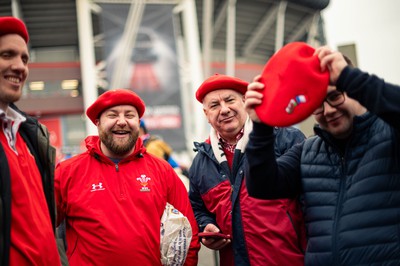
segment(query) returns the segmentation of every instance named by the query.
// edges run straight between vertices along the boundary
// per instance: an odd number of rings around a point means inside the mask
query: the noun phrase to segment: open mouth
[[[116,130],[118,131],[112,131],[113,134],[120,135],[125,135],[130,133],[130,131],[120,130]]]
[[[16,86],[20,87],[22,83],[22,79],[20,77],[12,76],[5,76],[4,79],[8,81],[12,86]]]
[[[5,79],[10,82],[12,83],[19,84],[21,83],[21,79],[19,77],[11,76],[6,76]]]

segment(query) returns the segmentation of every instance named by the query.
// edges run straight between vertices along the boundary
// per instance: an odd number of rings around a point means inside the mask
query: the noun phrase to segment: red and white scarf
[[[217,131],[213,128],[211,126],[210,135],[210,140],[213,151],[215,156],[219,163],[220,163],[227,160],[224,151],[223,146],[220,140],[219,140]],[[235,150],[240,150],[241,154],[245,152],[245,148],[248,142],[248,138],[253,126],[251,119],[248,117],[246,121],[244,126],[244,130],[242,138],[238,141],[236,145]]]

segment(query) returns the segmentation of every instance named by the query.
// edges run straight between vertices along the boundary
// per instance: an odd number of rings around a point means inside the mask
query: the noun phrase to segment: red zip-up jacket
[[[192,227],[193,235],[185,265],[197,265],[199,245],[197,234],[198,230],[185,187],[182,182],[168,163],[147,153],[140,139],[137,141],[134,152],[128,157],[116,164],[102,154],[99,147],[100,141],[98,136],[90,136],[85,139],[88,151],[61,163],[56,167],[55,190],[59,223],[66,217],[66,229],[67,255],[71,266],[76,265],[161,265],[160,256],[160,220],[167,202],[171,204],[189,219]]]

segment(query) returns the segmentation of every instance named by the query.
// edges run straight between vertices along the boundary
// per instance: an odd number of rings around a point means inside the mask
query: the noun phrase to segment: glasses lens
[[[334,92],[329,93],[325,99],[325,100],[329,105],[333,107],[337,107],[338,106],[344,102],[344,95],[342,92],[336,91],[332,91]],[[324,102],[321,106],[316,109],[313,113],[314,115],[318,115],[324,112]]]
[[[326,100],[330,105],[334,107],[339,105],[343,103],[344,101],[344,97],[343,93],[342,93],[338,91],[335,91],[331,93],[326,97]]]

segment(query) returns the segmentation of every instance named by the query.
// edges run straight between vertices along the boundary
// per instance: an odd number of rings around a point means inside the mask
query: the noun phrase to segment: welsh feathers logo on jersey
[[[142,192],[150,192],[150,188],[146,187],[148,186],[148,182],[152,179],[149,177],[148,177],[144,174],[141,175],[141,176],[137,178],[137,179],[142,187],[140,190]]]

